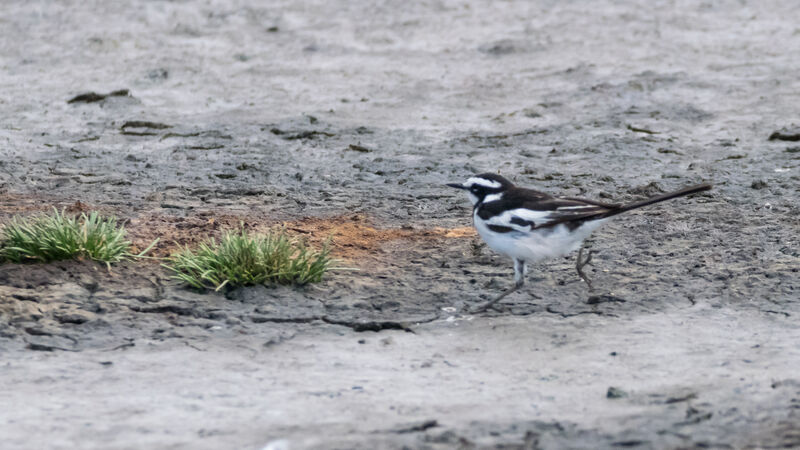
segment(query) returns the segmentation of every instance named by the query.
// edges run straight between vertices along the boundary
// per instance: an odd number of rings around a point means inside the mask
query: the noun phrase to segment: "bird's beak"
[[[459,189],[466,189],[462,184],[458,183],[449,183],[445,185],[447,186]]]

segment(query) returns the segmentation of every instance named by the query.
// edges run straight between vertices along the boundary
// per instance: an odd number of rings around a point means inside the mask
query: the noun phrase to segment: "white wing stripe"
[[[537,223],[537,226],[541,222],[548,222],[548,219],[552,217],[552,211],[539,211],[522,208],[517,208],[519,209],[510,210],[503,213],[503,216],[507,214],[511,216],[516,216],[524,220],[528,220]]]
[[[485,222],[489,225],[494,225],[508,227],[518,231],[527,232],[533,228],[529,225],[523,225],[512,223],[513,218],[517,218],[527,221],[531,221],[537,226],[550,222],[552,219],[552,215],[550,211],[535,211],[522,208],[506,211],[499,215],[492,217]]]

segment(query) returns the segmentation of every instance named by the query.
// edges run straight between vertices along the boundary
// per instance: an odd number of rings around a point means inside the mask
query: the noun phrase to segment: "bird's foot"
[[[479,313],[484,312],[490,308],[500,311],[496,306],[498,302],[504,298],[508,295],[518,290],[523,286],[523,282],[521,281],[516,282],[514,286],[510,288],[492,300],[481,305],[471,311],[473,313]]]
[[[493,301],[490,301],[469,310],[467,311],[472,314],[476,314],[485,312],[490,309],[495,309],[493,310],[499,311],[497,303]]]
[[[488,308],[491,309],[499,313],[507,313],[511,312],[511,306],[506,304],[500,303],[495,303]]]
[[[591,264],[592,256],[596,252],[593,250],[589,250],[588,254],[585,259],[582,257],[583,251],[583,247],[579,251],[576,263],[576,270],[581,279],[588,285],[590,291],[594,290],[593,286],[590,280],[583,270],[584,266]]]
[[[469,309],[469,313],[473,314],[477,314],[486,312],[491,309],[492,310],[499,313],[505,313],[510,311],[510,307],[502,304],[496,303],[488,302],[484,304],[470,310]]]

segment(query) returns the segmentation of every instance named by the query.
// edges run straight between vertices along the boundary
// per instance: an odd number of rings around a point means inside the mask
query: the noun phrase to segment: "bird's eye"
[[[472,186],[471,189],[472,192],[478,192],[478,190],[479,190],[477,186]]]

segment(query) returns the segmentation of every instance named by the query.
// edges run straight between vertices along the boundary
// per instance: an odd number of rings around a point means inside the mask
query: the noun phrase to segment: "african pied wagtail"
[[[473,219],[475,228],[490,248],[514,259],[515,285],[474,312],[484,311],[522,286],[527,264],[563,255],[580,248],[576,265],[578,273],[591,289],[591,283],[581,269],[591,260],[591,252],[583,261],[581,244],[593,231],[617,214],[667,200],[711,189],[710,184],[701,184],[626,205],[604,203],[576,198],[558,198],[542,192],[518,187],[503,177],[495,174],[486,173],[469,178],[465,183],[446,184],[451,187],[466,190],[473,205]]]

